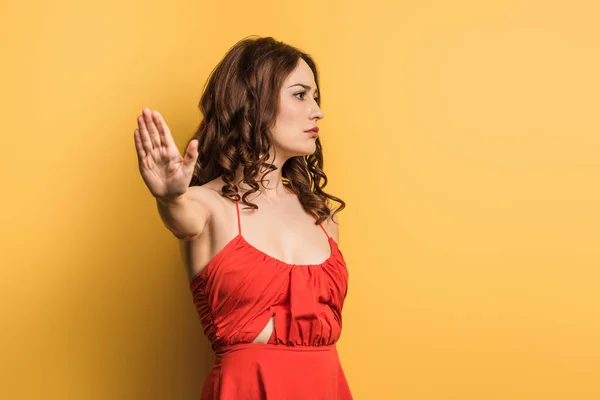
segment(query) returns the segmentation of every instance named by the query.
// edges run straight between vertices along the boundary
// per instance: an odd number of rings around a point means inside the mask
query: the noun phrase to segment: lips
[[[319,127],[315,127],[311,129],[305,132],[313,133],[317,134],[319,131]]]

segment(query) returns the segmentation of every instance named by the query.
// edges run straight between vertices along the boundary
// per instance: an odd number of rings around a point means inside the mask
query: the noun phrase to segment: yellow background
[[[144,106],[162,112],[181,150],[200,120],[197,104],[207,75],[235,42],[250,34],[271,36],[302,48],[315,57],[320,69],[324,119],[320,124],[330,191],[347,202],[341,220],[340,243],[350,271],[350,288],[345,306],[343,332],[337,347],[355,399],[462,400],[600,399],[600,138],[599,134],[600,6],[595,1],[315,1],[294,2],[82,1],[17,1],[1,5],[2,94],[0,340],[0,399],[196,399],[213,358],[194,308],[176,239],[162,225],[154,201],[139,175],[133,138],[137,117]]]

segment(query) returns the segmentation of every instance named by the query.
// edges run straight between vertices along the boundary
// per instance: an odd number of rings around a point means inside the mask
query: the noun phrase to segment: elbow
[[[183,241],[191,241],[199,237],[200,235],[200,233],[192,234],[186,234],[174,233],[173,232],[174,236]]]

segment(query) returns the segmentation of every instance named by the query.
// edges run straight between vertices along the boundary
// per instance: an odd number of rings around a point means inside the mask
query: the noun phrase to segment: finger
[[[139,130],[141,140],[143,147],[146,152],[147,153],[151,153],[153,150],[153,145],[147,129],[144,121],[144,117],[142,116],[138,116],[138,120]]]
[[[193,171],[198,155],[198,146],[199,142],[198,139],[193,139],[189,143],[185,153],[183,161],[184,167],[189,174],[193,173]]]
[[[138,161],[139,162],[141,163],[142,159],[146,157],[146,152],[144,149],[140,136],[139,129],[135,129],[134,132],[134,139]]]
[[[143,111],[145,125],[148,132],[151,140],[154,147],[161,147],[161,140],[159,136],[158,131],[153,121],[152,116],[152,111],[146,107]]]
[[[154,111],[152,114],[155,124],[158,130],[161,142],[164,146],[169,147],[176,148],[176,145],[173,139],[169,129],[161,114],[157,111]]]

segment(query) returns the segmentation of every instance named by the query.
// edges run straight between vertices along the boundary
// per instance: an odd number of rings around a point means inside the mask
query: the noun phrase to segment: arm
[[[207,203],[204,199],[206,189],[198,186],[189,187],[184,194],[174,198],[164,199],[156,198],[158,211],[165,226],[178,238],[184,240],[191,240],[197,237],[202,233],[210,215],[210,208],[205,204]]]

